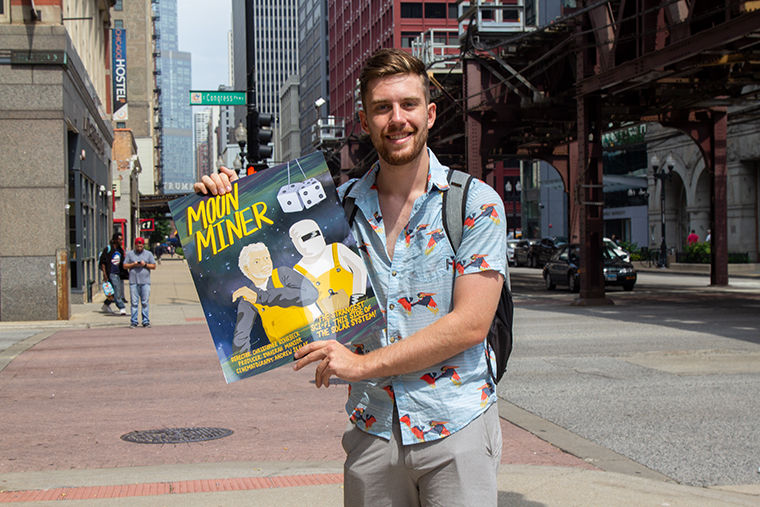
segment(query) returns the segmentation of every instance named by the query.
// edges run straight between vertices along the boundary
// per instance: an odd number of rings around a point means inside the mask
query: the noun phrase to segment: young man
[[[506,225],[502,201],[493,189],[480,181],[472,181],[466,205],[467,216],[481,217],[464,227],[462,240],[456,254],[442,232],[442,194],[448,190],[447,170],[427,147],[427,135],[436,118],[436,105],[429,100],[429,85],[423,63],[400,50],[379,50],[366,62],[359,81],[364,109],[360,114],[362,128],[369,134],[380,161],[349,190],[359,210],[352,229],[357,241],[367,246],[369,276],[388,323],[385,332],[363,345],[365,354],[357,354],[335,341],[316,341],[305,346],[296,353],[296,370],[316,362],[316,387],[328,386],[333,376],[352,383],[347,408],[352,423],[344,434],[343,445],[346,452],[344,500],[347,505],[497,505],[496,480],[501,450],[501,436],[495,393],[488,373],[485,340],[495,312],[506,273]],[[235,177],[231,170],[205,177],[195,188],[198,192],[226,193]],[[434,299],[439,312],[428,311],[432,304],[406,305],[410,298],[422,297]],[[493,207],[493,214],[480,213],[487,207]],[[338,189],[342,199],[347,188]]]
[[[124,252],[122,246],[122,234],[117,232],[113,234],[111,241],[101,254],[99,262],[100,268],[103,274],[104,280],[111,283],[114,293],[112,296],[107,297],[101,309],[104,313],[114,313],[109,305],[113,302],[115,302],[120,314],[126,315],[124,300],[124,287],[122,275],[124,258]]]
[[[143,327],[151,327],[149,316],[150,276],[150,271],[156,268],[155,260],[153,255],[150,251],[145,249],[145,243],[144,238],[138,236],[135,240],[135,249],[128,252],[125,259],[124,267],[129,270],[129,278],[131,310],[131,315],[130,328],[136,328],[138,324],[138,305],[142,305],[142,323]]]

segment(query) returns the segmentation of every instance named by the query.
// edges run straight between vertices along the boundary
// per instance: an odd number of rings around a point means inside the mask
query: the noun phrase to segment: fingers
[[[199,193],[205,195],[209,194],[207,188],[205,184],[201,182],[195,182],[193,185],[193,189],[195,193]]]
[[[223,195],[232,190],[231,182],[236,180],[238,178],[233,171],[227,170],[227,172],[213,173],[209,175],[203,175],[200,182],[196,182],[193,187],[196,192],[208,195],[209,191],[213,195]]]
[[[239,177],[237,173],[235,171],[224,166],[219,167],[219,171],[227,176],[230,182],[232,182],[236,181]]]
[[[317,388],[322,386],[329,387],[329,382],[332,372],[329,367],[329,358],[325,357],[320,363],[315,370],[315,383]]]
[[[325,350],[322,350],[324,346],[318,347],[311,347],[318,343],[325,343],[323,342],[313,342],[300,348],[294,353],[294,357],[297,361],[293,369],[297,371],[312,363],[323,360],[327,354]]]

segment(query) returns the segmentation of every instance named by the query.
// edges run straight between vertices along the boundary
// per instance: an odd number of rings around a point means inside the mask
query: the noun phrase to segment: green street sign
[[[242,91],[198,91],[190,90],[190,105],[246,105],[246,92]]]

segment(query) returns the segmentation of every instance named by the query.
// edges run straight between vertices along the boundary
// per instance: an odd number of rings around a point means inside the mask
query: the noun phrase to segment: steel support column
[[[601,254],[603,231],[603,204],[601,129],[601,98],[598,92],[592,93],[582,93],[581,84],[585,77],[594,71],[593,53],[586,47],[589,41],[583,30],[583,26],[579,24],[576,28],[576,52],[575,56],[576,72],[576,128],[577,153],[576,164],[578,172],[575,179],[577,196],[576,204],[579,208],[580,216],[580,296],[575,304],[583,305],[606,304],[612,303],[605,296]]]
[[[482,179],[484,171],[484,162],[482,153],[483,137],[483,131],[479,106],[483,89],[482,82],[482,76],[479,61],[468,58],[465,62],[464,84],[464,97],[468,97],[464,115],[465,127],[466,159],[466,169],[469,174]]]
[[[728,285],[728,259],[727,236],[727,151],[726,147],[727,135],[727,115],[725,109],[721,111],[713,111],[711,139],[712,143],[712,167],[713,171],[710,213],[711,231],[716,231],[712,234],[711,255],[711,285]]]
[[[706,169],[710,177],[710,213],[711,245],[711,285],[728,285],[727,211],[727,114],[725,108],[715,108],[708,111],[691,112],[687,119],[679,120],[661,121],[663,125],[675,128],[687,134],[698,146],[703,157]]]

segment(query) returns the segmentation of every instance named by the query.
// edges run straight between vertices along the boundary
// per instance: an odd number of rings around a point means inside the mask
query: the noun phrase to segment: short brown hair
[[[427,74],[425,65],[422,61],[402,49],[384,48],[375,52],[365,63],[361,71],[359,80],[360,84],[360,92],[363,105],[364,104],[368,83],[374,79],[401,74],[414,74],[418,75],[422,78],[426,102],[430,102],[429,78]]]

